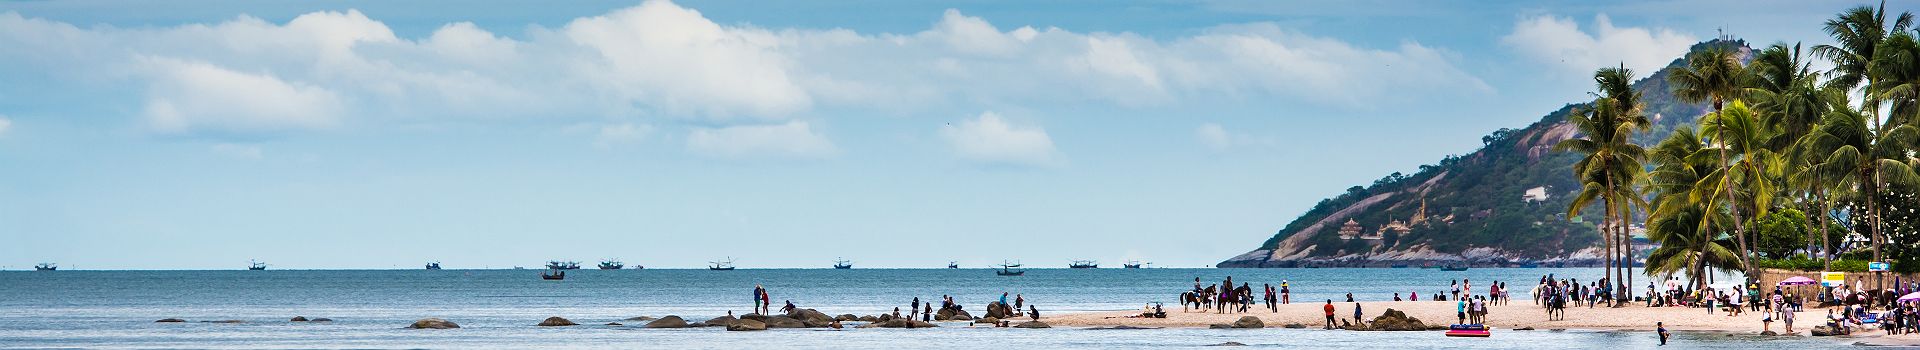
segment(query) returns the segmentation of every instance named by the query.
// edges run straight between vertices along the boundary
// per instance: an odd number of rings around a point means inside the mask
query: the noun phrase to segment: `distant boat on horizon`
[[[601,261],[596,268],[603,270],[618,270],[624,268],[624,263],[616,259],[610,259]]]
[[[735,269],[734,264],[734,259],[728,257],[727,259],[720,261],[714,261],[710,262],[709,270],[720,271],[730,271]]]
[[[575,261],[564,261],[554,260],[549,262],[545,265],[548,269],[559,270],[575,270],[580,269],[579,263]]]
[[[51,263],[41,263],[34,266],[35,271],[56,271],[59,267],[55,264]]]
[[[1003,262],[1000,269],[995,271],[996,274],[1000,276],[1020,276],[1024,275],[1025,270],[1013,270],[1013,268],[1021,267],[1021,264],[1015,263],[1007,263]]]
[[[267,270],[267,264],[253,260],[250,260],[250,265],[247,270],[252,270],[256,271],[261,270]]]
[[[541,278],[544,280],[564,280],[566,274],[564,269],[551,269],[541,274]]]
[[[842,259],[837,258],[835,263],[833,266],[834,269],[851,269],[853,266],[850,261]]]
[[[1132,269],[1138,269],[1143,267],[1143,265],[1148,265],[1152,263],[1144,263],[1137,261],[1129,261],[1123,264],[1123,268]]]
[[[436,261],[437,262],[431,262],[425,265],[425,269],[430,270],[440,270],[442,269],[440,263]]]
[[[1462,265],[1451,265],[1438,268],[1442,271],[1468,271],[1469,267]]]
[[[950,262],[947,266],[948,269],[958,269],[959,267],[956,261],[950,261]]]
[[[1069,264],[1069,268],[1076,269],[1087,269],[1098,268],[1098,264],[1097,261],[1089,260],[1074,260]]]

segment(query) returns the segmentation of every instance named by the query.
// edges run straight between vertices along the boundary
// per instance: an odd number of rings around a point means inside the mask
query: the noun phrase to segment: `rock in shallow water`
[[[1229,341],[1229,342],[1222,343],[1209,345],[1210,346],[1246,346],[1246,344],[1241,343],[1237,342],[1233,342]]]
[[[627,321],[649,321],[657,319],[649,316],[636,316],[638,317],[633,317],[625,319]]]
[[[759,321],[748,319],[742,319],[731,323],[726,326],[727,331],[762,331],[767,329],[767,325],[764,323]]]
[[[647,328],[686,328],[690,326],[685,320],[680,317],[670,315],[653,321],[648,323],[643,327]]]
[[[308,319],[302,316],[295,316],[289,321],[294,322],[305,322],[309,321]]]
[[[1232,324],[1233,328],[1248,329],[1254,329],[1265,328],[1264,322],[1256,316],[1244,316]]]
[[[1014,326],[1016,328],[1038,329],[1047,328],[1052,328],[1049,324],[1039,321],[1031,321],[1029,322],[1024,322]]]
[[[176,318],[167,318],[165,319],[157,320],[156,323],[177,323],[186,322],[185,320]]]
[[[308,321],[310,322],[332,322],[333,320],[329,318],[314,318],[310,320]]]
[[[578,324],[564,318],[555,316],[554,317],[550,317],[537,324],[537,326],[547,327],[568,326],[573,326]]]
[[[418,320],[408,327],[412,329],[453,329],[460,328],[459,324],[438,318],[427,318]]]

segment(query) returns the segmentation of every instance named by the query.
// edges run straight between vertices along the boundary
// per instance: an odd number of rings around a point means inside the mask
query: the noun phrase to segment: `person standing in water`
[[[1663,322],[1656,322],[1657,333],[1659,340],[1659,345],[1662,346],[1667,345],[1668,339],[1670,338],[1670,334],[1664,326]]]
[[[908,319],[912,319],[916,317],[920,309],[921,300],[917,297],[914,297],[910,303]]]

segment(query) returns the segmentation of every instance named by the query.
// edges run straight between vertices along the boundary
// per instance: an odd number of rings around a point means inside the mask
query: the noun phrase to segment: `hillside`
[[[1564,214],[1579,187],[1569,169],[1580,155],[1551,150],[1557,142],[1576,136],[1574,128],[1565,122],[1568,113],[1586,106],[1585,102],[1566,105],[1521,129],[1501,129],[1481,138],[1484,146],[1466,155],[1449,156],[1433,165],[1421,165],[1414,174],[1392,173],[1366,186],[1354,186],[1336,197],[1323,199],[1255,249],[1217,264],[1221,267],[1391,266],[1465,262],[1479,266],[1500,266],[1530,263],[1552,266],[1599,265],[1601,239],[1594,225],[1601,216],[1600,210],[1584,210],[1582,217],[1569,220]],[[1706,105],[1681,103],[1670,93],[1664,69],[1658,72],[1635,72],[1643,78],[1633,85],[1644,95],[1645,112],[1656,124],[1635,139],[1645,146],[1664,138],[1679,125],[1689,125],[1709,109]],[[1748,49],[1742,41],[1715,41],[1696,44],[1693,51],[1713,45],[1735,45],[1744,55]],[[1684,60],[1676,59],[1669,67],[1680,65]]]

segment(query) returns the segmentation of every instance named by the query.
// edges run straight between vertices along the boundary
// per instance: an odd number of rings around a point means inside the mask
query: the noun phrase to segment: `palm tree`
[[[1876,204],[1877,194],[1882,186],[1893,184],[1920,184],[1920,176],[1915,175],[1913,159],[1906,154],[1920,137],[1920,128],[1912,125],[1897,125],[1877,133],[1867,112],[1850,108],[1835,108],[1824,117],[1821,125],[1810,135],[1804,147],[1824,154],[1812,155],[1826,158],[1812,169],[1819,177],[1829,181],[1836,194],[1848,196],[1852,202],[1863,204],[1867,211],[1868,225],[1872,235],[1875,261],[1881,259],[1879,245],[1883,238],[1880,226],[1880,206]]]
[[[1887,38],[1876,51],[1871,75],[1876,81],[1876,89],[1870,90],[1872,97],[1877,101],[1886,103],[1890,106],[1887,123],[1895,125],[1920,123],[1920,40],[1911,32],[1898,32]]]
[[[1686,68],[1677,68],[1669,74],[1669,81],[1673,86],[1675,96],[1684,101],[1693,102],[1710,101],[1715,113],[1721,112],[1725,102],[1740,97],[1744,92],[1742,81],[1745,77],[1739,58],[1726,44],[1720,44],[1688,55]],[[1752,274],[1751,262],[1747,257],[1749,251],[1739,208],[1731,206],[1735,241],[1740,253],[1742,270]],[[1728,204],[1737,203],[1733,197],[1731,179],[1721,179],[1721,185]],[[1722,169],[1727,167],[1728,158],[1726,147],[1720,147],[1718,152]],[[1732,172],[1723,172],[1723,177],[1732,177]],[[1724,139],[1719,134],[1714,139]]]
[[[1694,195],[1716,167],[1702,141],[1690,127],[1682,127],[1660,143],[1650,153],[1649,158],[1657,165],[1647,177],[1648,190],[1654,195],[1655,201],[1647,220],[1648,239],[1661,243],[1660,247],[1649,253],[1646,273],[1650,275],[1686,273],[1696,288],[1705,283],[1706,272],[1710,267],[1723,266],[1738,262],[1738,256],[1727,245],[1727,238],[1722,233],[1724,224],[1731,219],[1718,209],[1713,196],[1702,197]]]
[[[1736,100],[1722,110],[1700,119],[1701,132],[1716,135],[1709,141],[1717,145],[1723,156],[1731,154],[1732,159],[1726,160],[1725,167],[1719,168],[1703,181],[1714,186],[1705,186],[1694,189],[1708,196],[1718,195],[1717,190],[1734,191],[1723,197],[1735,199],[1734,193],[1745,193],[1748,202],[1731,202],[1737,214],[1742,209],[1750,209],[1753,217],[1764,217],[1771,208],[1775,191],[1770,170],[1780,169],[1778,156],[1764,145],[1774,138],[1774,132],[1764,125],[1760,117],[1742,101]],[[1721,181],[1733,181],[1723,185]]]
[[[1575,138],[1562,141],[1555,146],[1555,150],[1572,150],[1586,155],[1573,166],[1574,175],[1582,181],[1582,189],[1569,206],[1568,217],[1574,217],[1597,200],[1601,201],[1605,211],[1602,235],[1607,259],[1606,265],[1609,281],[1617,282],[1628,273],[1619,270],[1631,263],[1618,257],[1628,252],[1621,248],[1616,255],[1616,243],[1620,242],[1634,202],[1644,202],[1634,190],[1633,184],[1643,170],[1639,160],[1644,156],[1644,149],[1630,141],[1633,133],[1649,124],[1641,110],[1640,95],[1632,86],[1632,71],[1623,66],[1599,69],[1595,74],[1598,96],[1590,108],[1573,112],[1567,121],[1576,128],[1584,138]]]
[[[1837,45],[1824,44],[1813,47],[1813,52],[1820,57],[1831,60],[1836,66],[1828,73],[1830,79],[1827,84],[1849,91],[1859,87],[1864,83],[1869,91],[1876,90],[1874,78],[1871,74],[1877,49],[1890,34],[1904,31],[1911,26],[1913,19],[1912,13],[1903,12],[1888,26],[1884,0],[1879,7],[1858,6],[1844,11],[1825,23],[1825,31],[1834,38]],[[1875,125],[1879,122],[1877,115],[1878,103],[1871,97],[1863,103],[1871,114],[1875,114]]]
[[[1767,148],[1776,154],[1783,155],[1784,172],[1778,180],[1797,197],[1802,199],[1806,212],[1820,214],[1817,219],[1810,219],[1808,224],[1817,224],[1821,229],[1821,237],[1809,237],[1807,252],[1812,252],[1814,246],[1829,247],[1825,238],[1830,234],[1828,222],[1831,202],[1825,196],[1825,180],[1810,170],[1823,159],[1808,154],[1825,154],[1805,149],[1801,144],[1819,123],[1823,115],[1830,109],[1829,98],[1836,89],[1823,89],[1819,87],[1819,74],[1813,71],[1801,51],[1801,45],[1797,43],[1790,47],[1780,42],[1758,52],[1746,70],[1751,74],[1747,91],[1768,128],[1774,131],[1774,136],[1767,144]],[[1831,256],[1826,256],[1827,267],[1830,271]],[[1844,91],[1839,97],[1844,98]]]

